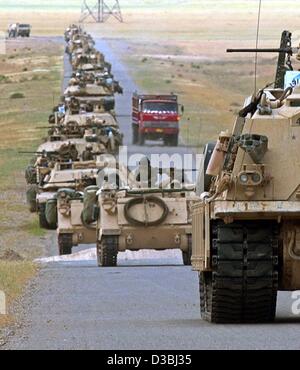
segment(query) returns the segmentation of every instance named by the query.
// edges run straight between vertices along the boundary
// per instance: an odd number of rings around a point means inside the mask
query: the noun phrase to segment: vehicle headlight
[[[239,179],[242,184],[246,184],[248,182],[249,178],[248,174],[244,173],[240,175],[239,178]]]
[[[251,178],[253,182],[254,183],[256,184],[261,182],[261,175],[258,173],[253,173],[251,177]]]
[[[258,172],[254,171],[251,171],[247,172],[241,172],[238,177],[239,182],[241,185],[250,186],[256,186],[261,184],[263,179],[262,174]]]

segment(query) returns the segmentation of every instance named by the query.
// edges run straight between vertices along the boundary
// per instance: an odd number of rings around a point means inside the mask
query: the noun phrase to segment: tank
[[[199,272],[201,307],[202,318],[215,323],[271,322],[275,319],[277,291],[300,290],[300,164],[298,157],[300,138],[300,88],[291,85],[281,86],[283,79],[280,75],[276,80],[280,84],[273,88],[263,88],[258,94],[247,99],[231,130],[220,134],[217,143],[210,145],[210,150],[206,150],[202,175],[205,185],[202,189],[201,199],[193,207],[193,249],[192,262],[194,270]]]
[[[140,181],[138,186],[121,189],[114,189],[109,186],[103,186],[99,193],[98,200],[97,243],[97,253],[98,265],[104,267],[112,267],[117,266],[118,252],[123,252],[127,250],[136,251],[143,249],[163,250],[168,249],[178,249],[182,251],[184,264],[191,265],[192,241],[192,230],[191,207],[198,198],[194,193],[195,187],[191,186],[177,189],[161,184],[156,188],[140,187]]]

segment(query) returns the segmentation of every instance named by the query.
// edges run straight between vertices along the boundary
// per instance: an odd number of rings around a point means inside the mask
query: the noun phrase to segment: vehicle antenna
[[[256,41],[256,47],[254,48],[258,49],[259,35],[260,29],[261,11],[262,4],[262,0],[259,0],[258,15],[257,24]],[[257,90],[257,73],[258,57],[258,53],[256,50],[255,57],[255,64],[254,81],[254,94],[256,94]]]

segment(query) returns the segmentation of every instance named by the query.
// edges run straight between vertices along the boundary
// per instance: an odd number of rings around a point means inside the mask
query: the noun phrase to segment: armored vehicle
[[[67,124],[69,122],[77,122],[78,125],[83,127],[88,126],[99,125],[106,124],[113,127],[118,127],[118,124],[115,115],[109,112],[87,112],[85,111],[81,113],[73,114],[72,115],[70,111],[69,110],[65,116],[63,124]]]
[[[97,113],[105,112],[109,112],[114,110],[115,106],[115,99],[112,94],[102,95],[85,95],[83,89],[74,89],[77,87],[72,85],[66,93],[70,95],[66,97],[66,102],[67,110],[69,110],[71,114],[77,114],[87,112],[99,112]],[[100,89],[104,94],[104,89],[101,87],[95,91],[94,92],[100,93]],[[73,89],[76,95],[76,96],[70,94]]]
[[[74,71],[79,70],[81,69],[83,65],[90,64],[101,67],[101,68],[106,69],[110,72],[111,70],[111,65],[105,61],[105,59],[104,55],[93,48],[89,47],[81,47],[83,48],[79,48],[75,49],[71,55],[71,63]]]
[[[118,93],[122,94],[123,90],[118,81],[114,80],[112,75],[107,72],[103,72],[99,73],[100,72],[86,71],[79,71],[81,72],[74,73],[71,78],[69,82],[69,86],[83,86],[91,84],[91,85],[95,84],[97,86],[102,86],[106,89],[112,93]]]
[[[65,118],[65,122],[60,127],[58,133],[63,134],[68,134],[68,130],[71,130],[75,135],[75,130],[81,138],[82,136],[86,142],[97,143],[103,147],[98,147],[97,153],[118,153],[119,148],[123,143],[123,134],[120,132],[118,124],[114,116],[110,113],[106,112],[107,113],[91,113],[71,115],[68,112]]]
[[[98,197],[97,246],[98,266],[116,266],[118,252],[128,250],[137,251],[141,249],[154,249],[158,250],[171,249],[180,249],[183,253],[183,260],[186,265],[190,265],[192,246],[191,206],[198,199],[194,193],[195,185],[182,185],[182,171],[179,180],[175,174],[175,169],[165,173],[163,169],[153,168],[147,158],[148,163],[141,163],[137,170],[132,175],[137,185],[116,189],[108,184],[102,187]],[[167,175],[165,179],[161,175]]]
[[[31,25],[27,24],[18,24],[17,31],[17,37],[30,37],[31,31]]]
[[[96,205],[99,190],[109,178],[111,185],[113,182],[115,188],[125,186],[128,182],[128,174],[127,169],[121,166],[117,166],[114,160],[107,158],[104,164],[106,167],[101,170],[101,175],[98,174],[97,181],[97,186],[90,186],[85,188],[83,192],[79,192],[69,188],[61,189],[57,192],[57,228],[59,251],[60,255],[71,254],[72,248],[81,244],[96,244],[97,241],[96,224],[98,216]]]
[[[67,44],[66,51],[69,55],[70,57],[70,61],[72,60],[72,56],[74,52],[75,52],[79,49],[82,49],[84,53],[89,53],[93,52],[94,48],[94,41],[91,36],[85,33],[80,32],[73,34],[70,38],[70,39]]]
[[[26,194],[30,212],[37,212],[38,209],[36,197],[38,193],[39,186],[43,186],[44,180],[51,172],[54,167],[56,162],[60,162],[75,161],[79,160],[79,153],[76,147],[76,144],[69,142],[59,142],[53,143],[49,142],[43,144],[39,147],[40,151],[36,152],[22,152],[19,154],[34,154],[35,156],[32,160],[30,165],[26,168],[25,177],[28,187]]]
[[[193,250],[192,263],[195,270],[199,272],[202,318],[216,323],[249,322],[269,322],[275,319],[277,291],[282,290],[288,291],[300,289],[300,166],[298,158],[300,139],[300,89],[296,85],[298,72],[290,72],[290,57],[294,52],[299,53],[299,49],[291,48],[291,33],[284,31],[280,49],[270,49],[279,52],[279,59],[274,88],[267,87],[246,100],[244,108],[240,111],[231,132],[222,132],[212,153],[208,150],[204,171],[206,183],[201,196],[202,201],[195,204],[193,212]],[[291,73],[295,75],[290,82],[288,77]]]
[[[89,84],[81,83],[80,85],[70,86],[65,90],[64,95],[67,97],[73,96],[78,97],[99,97],[112,96],[114,92],[113,90],[105,86],[101,86],[96,84]]]
[[[89,151],[89,160],[95,160],[97,155],[104,154],[108,152],[105,145],[99,142],[95,142],[87,139],[87,137],[83,138],[71,139],[63,141],[48,141],[40,145],[37,152],[22,152],[22,154],[34,154],[35,156],[32,163],[26,168],[25,177],[28,185],[34,185],[36,184],[43,185],[45,176],[49,174],[54,167],[56,162],[66,162],[70,161],[74,162],[79,161],[85,161],[87,157],[87,151]]]
[[[78,26],[74,24],[72,24],[66,29],[65,34],[65,40],[67,43],[76,35],[81,33],[82,32],[81,27]]]
[[[137,251],[141,249],[154,249],[158,250],[173,249],[182,249],[184,264],[189,265],[191,256],[192,241],[191,237],[192,233],[190,209],[191,204],[197,199],[190,190],[186,189],[177,190],[173,189],[139,189],[121,190],[102,189],[99,198],[99,212],[100,216],[97,225],[97,253],[99,266],[116,266],[118,252],[128,250]]]
[[[74,190],[76,192],[82,192],[87,187],[96,185],[97,176],[99,171],[107,165],[105,161],[100,161],[96,160],[76,162],[57,162],[48,174],[44,177],[42,186],[38,186],[36,198],[37,206],[40,222],[40,227],[48,229],[57,229],[57,216],[56,212],[57,197],[57,193],[60,189],[64,189],[66,188]]]

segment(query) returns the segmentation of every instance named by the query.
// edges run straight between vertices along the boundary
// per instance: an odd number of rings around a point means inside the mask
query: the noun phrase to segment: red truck
[[[179,130],[179,124],[181,116],[179,112],[180,105],[178,103],[178,96],[173,94],[167,95],[140,95],[136,93],[133,96],[132,126],[133,136],[133,144],[144,145],[145,139],[154,140],[164,139],[165,145],[176,146],[178,145]],[[184,109],[182,106],[182,113]]]

